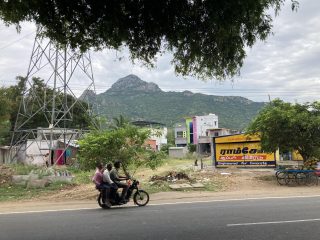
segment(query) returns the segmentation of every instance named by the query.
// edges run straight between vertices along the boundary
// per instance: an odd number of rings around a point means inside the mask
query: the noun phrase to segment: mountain
[[[220,96],[208,95],[197,93],[193,93],[189,91],[179,92],[164,92],[154,83],[149,83],[142,80],[138,77],[134,75],[129,75],[120,79],[115,83],[106,92],[96,95],[100,113],[110,119],[114,117],[118,117],[120,114],[132,120],[144,120],[161,122],[168,126],[172,126],[176,123],[180,121],[185,117],[197,115],[205,115],[211,113],[218,115],[219,119],[219,127],[223,127],[240,130],[244,129],[252,119],[265,104],[261,102],[254,102],[243,97],[227,96]]]

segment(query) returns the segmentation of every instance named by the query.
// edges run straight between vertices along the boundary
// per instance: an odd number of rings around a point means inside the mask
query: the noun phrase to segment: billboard
[[[240,135],[235,135],[219,137],[213,139],[214,147],[214,155],[215,165],[218,167],[237,166],[260,167],[276,167],[276,153],[268,153],[261,150],[259,138],[255,136],[256,137],[249,137],[243,134],[238,134]]]

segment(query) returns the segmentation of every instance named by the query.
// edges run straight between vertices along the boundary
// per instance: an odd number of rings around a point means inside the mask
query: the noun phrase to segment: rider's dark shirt
[[[116,168],[113,168],[110,172],[110,177],[113,182],[118,183],[122,180],[119,179],[119,175],[118,172]]]

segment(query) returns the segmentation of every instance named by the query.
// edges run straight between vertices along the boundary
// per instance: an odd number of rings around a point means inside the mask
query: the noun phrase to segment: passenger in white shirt
[[[110,186],[110,198],[111,202],[113,202],[115,201],[115,197],[118,187],[111,179],[110,176],[110,172],[112,169],[112,163],[108,163],[105,167],[105,169],[103,173],[103,182]]]

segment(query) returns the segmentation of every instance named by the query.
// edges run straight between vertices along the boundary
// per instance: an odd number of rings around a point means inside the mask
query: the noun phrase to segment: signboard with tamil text
[[[234,165],[236,166],[259,167],[276,167],[275,154],[273,153],[269,153],[261,151],[260,143],[259,138],[255,137],[249,138],[243,134],[227,136],[213,139],[214,143],[214,149],[215,165],[218,167],[225,167]]]

